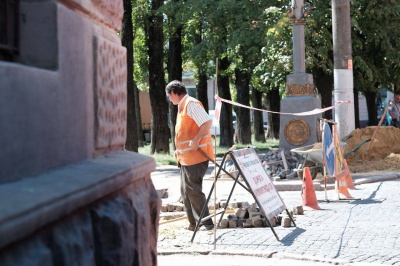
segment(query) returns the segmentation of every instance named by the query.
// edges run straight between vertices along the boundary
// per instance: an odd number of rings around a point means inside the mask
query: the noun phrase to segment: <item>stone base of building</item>
[[[74,165],[70,165],[38,176],[0,185],[0,202],[5,203],[1,205],[0,218],[0,266],[27,265],[32,266],[61,265],[157,265],[157,240],[159,213],[161,202],[149,175],[156,168],[153,158],[126,151],[119,151]]]

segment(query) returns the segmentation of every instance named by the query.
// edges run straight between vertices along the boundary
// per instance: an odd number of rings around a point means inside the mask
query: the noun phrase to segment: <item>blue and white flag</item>
[[[335,150],[331,131],[329,126],[327,123],[323,123],[323,150],[325,161],[329,176],[334,177],[335,173]]]

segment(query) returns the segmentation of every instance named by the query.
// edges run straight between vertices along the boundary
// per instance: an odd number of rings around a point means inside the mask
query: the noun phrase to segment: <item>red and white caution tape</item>
[[[284,115],[305,116],[319,114],[338,107],[339,106],[344,103],[350,103],[350,101],[336,101],[336,105],[325,108],[317,108],[313,110],[304,112],[296,113],[285,113],[272,111],[260,109],[248,106],[232,101],[221,98],[220,97],[216,95],[215,98],[218,101],[229,103],[229,104],[241,107],[250,109],[255,110],[271,113],[283,115]]]

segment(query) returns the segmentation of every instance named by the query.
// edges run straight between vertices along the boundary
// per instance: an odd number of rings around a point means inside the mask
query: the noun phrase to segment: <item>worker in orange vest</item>
[[[202,190],[203,179],[208,167],[209,160],[213,160],[214,158],[211,133],[210,128],[212,124],[212,120],[204,108],[200,101],[188,95],[185,87],[182,82],[176,80],[169,83],[166,87],[166,93],[170,100],[174,105],[178,105],[178,111],[175,132],[175,140],[176,150],[174,154],[178,161],[178,166],[180,166],[181,180],[181,193],[187,216],[189,223],[188,230],[194,231],[200,217],[203,207],[206,202],[206,198]],[[206,230],[212,230],[214,226],[211,219],[207,219],[200,224]],[[209,211],[207,206],[203,217],[209,216]],[[208,157],[198,151],[200,148]]]

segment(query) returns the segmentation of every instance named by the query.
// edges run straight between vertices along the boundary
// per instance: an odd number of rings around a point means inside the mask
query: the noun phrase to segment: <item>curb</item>
[[[363,266],[384,265],[382,264],[373,263],[355,262],[347,260],[337,259],[333,259],[313,256],[288,253],[253,251],[227,250],[190,250],[186,251],[180,250],[181,251],[173,250],[163,250],[158,252],[158,256],[179,255],[193,255],[197,260],[199,255],[208,256],[208,255],[221,256],[243,256],[263,258],[270,259],[282,259],[297,261],[303,261],[311,263],[323,263],[335,265],[352,266]]]
[[[362,178],[357,179],[354,181],[354,185],[358,185],[377,182],[383,181],[387,181],[394,180],[400,178],[400,175],[398,174],[385,174],[387,175],[373,176]]]

